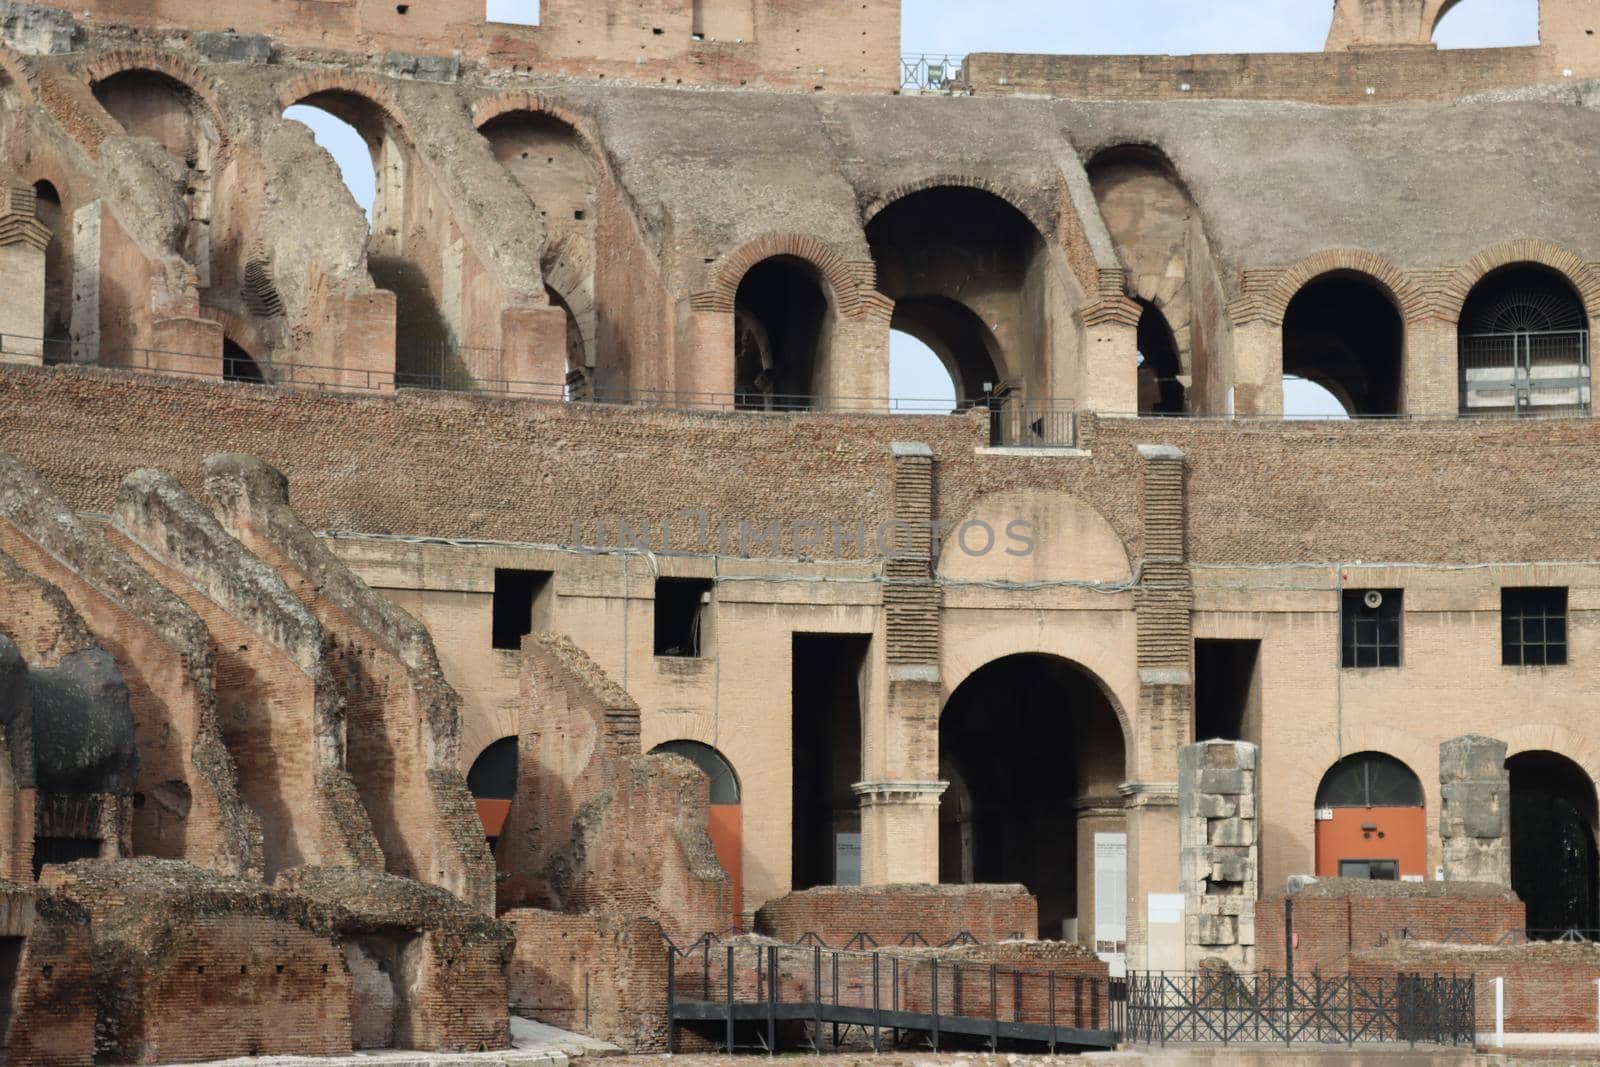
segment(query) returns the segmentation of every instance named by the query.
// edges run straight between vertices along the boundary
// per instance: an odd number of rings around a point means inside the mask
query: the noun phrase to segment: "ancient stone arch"
[[[215,127],[218,139],[219,162],[225,163],[230,144],[215,84],[199,66],[179,56],[153,49],[118,49],[98,56],[84,67],[84,73],[91,87],[120,74],[143,71],[163,75],[180,84],[205,111]]]
[[[564,124],[573,130],[578,143],[597,170],[599,176],[608,179],[612,176],[600,138],[587,121],[566,108],[554,103],[537,93],[522,91],[507,91],[476,101],[473,106],[472,121],[474,128],[480,130],[495,119],[520,112],[546,116]]]
[[[738,288],[746,273],[757,264],[774,257],[785,256],[804,261],[816,270],[834,304],[842,316],[859,317],[865,310],[864,291],[873,288],[873,264],[849,261],[821,240],[804,234],[782,233],[760,237],[723,256],[711,269],[711,287],[691,297],[691,305],[695,310],[733,313]]]
[[[914,194],[936,188],[969,188],[989,193],[1004,201],[1027,219],[1041,235],[1048,235],[1054,231],[1054,225],[1046,225],[1024,206],[1025,200],[1018,193],[1002,183],[983,177],[945,173],[896,186],[870,203],[861,216],[863,225],[871,222],[875,217],[894,204]]]
[[[1281,272],[1271,290],[1262,299],[1262,312],[1266,320],[1274,326],[1282,326],[1289,304],[1306,285],[1329,273],[1346,272],[1362,275],[1390,297],[1404,320],[1409,323],[1425,317],[1428,309],[1426,294],[1410,280],[1400,268],[1387,258],[1375,253],[1353,249],[1329,249],[1305,258]]]
[[[411,127],[391,88],[382,80],[370,74],[355,72],[323,70],[303,74],[287,82],[279,92],[278,101],[281,110],[302,103],[312,97],[325,93],[340,93],[360,98],[377,107],[406,139],[414,142]]]
[[[1519,263],[1541,264],[1565,277],[1582,299],[1588,317],[1600,316],[1600,274],[1578,255],[1562,247],[1541,239],[1522,239],[1496,244],[1482,251],[1457,270],[1436,299],[1435,313],[1450,322],[1458,322],[1465,304],[1475,286],[1487,275],[1497,269]]]

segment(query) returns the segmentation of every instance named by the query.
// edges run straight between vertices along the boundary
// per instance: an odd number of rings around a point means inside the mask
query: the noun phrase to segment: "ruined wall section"
[[[7,991],[11,999],[5,1009],[9,1023],[0,1037],[10,1067],[87,1067],[94,1062],[96,1009],[92,962],[93,945],[88,911],[64,896],[35,887],[0,883],[0,937],[23,938],[14,987]]]
[[[238,797],[233,764],[222,741],[217,720],[210,635],[201,619],[59,501],[38,474],[8,455],[0,454],[0,547],[22,567],[59,586],[101,644],[113,655],[129,687],[141,761],[132,845],[140,853],[187,859],[202,866],[235,873],[260,870],[260,830]]]
[[[589,911],[657,919],[672,937],[692,940],[705,932],[723,928],[732,912],[732,884],[718,862],[707,831],[709,784],[701,772],[678,757],[640,755],[639,706],[568,638],[537,633],[524,640],[517,791],[496,852],[502,875],[501,908],[533,906],[568,912]]]
[[[372,821],[390,873],[442,886],[486,913],[493,907],[493,866],[459,764],[459,698],[444,678],[427,629],[360,581],[323,545],[289,506],[287,481],[280,472],[251,457],[223,455],[205,461],[205,491],[222,526],[280,574],[323,626],[335,645],[331,668],[347,704],[347,765]]]
[[[331,646],[322,628],[274,570],[253,556],[168,474],[145,469],[128,475],[119,491],[113,526],[133,559],[205,619],[213,638],[221,728],[239,770],[240,792],[264,825],[265,874],[269,881],[282,869],[305,864],[383,868],[383,857],[345,763],[345,707],[326,662]]]

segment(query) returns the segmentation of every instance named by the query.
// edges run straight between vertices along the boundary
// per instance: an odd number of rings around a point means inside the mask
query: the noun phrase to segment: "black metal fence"
[[[1384,977],[1211,973],[1131,973],[1127,980],[1126,1033],[1129,1042],[1149,1044],[1338,1044],[1399,1043],[1473,1047],[1476,1040],[1475,978],[1405,975]]]
[[[1007,963],[943,957],[938,950],[873,951],[825,948],[821,943],[781,945],[759,940],[723,941],[709,935],[683,950],[668,945],[669,1050],[677,1051],[679,1028],[691,1028],[729,1051],[750,1047],[774,1052],[785,1046],[821,1049],[830,1037],[835,1048],[852,1041],[879,1051],[912,1042],[934,1050],[1019,1043],[1057,1050],[1110,1049],[1119,1042],[1124,998],[1116,994],[1114,981],[1090,968],[1051,968],[1047,964]]]

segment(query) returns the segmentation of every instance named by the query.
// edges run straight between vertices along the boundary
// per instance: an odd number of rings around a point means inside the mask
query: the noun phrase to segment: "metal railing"
[[[1019,1042],[1069,1050],[1114,1048],[1122,1029],[1122,1000],[1113,994],[1113,980],[1103,974],[983,961],[942,958],[934,951],[877,951],[828,949],[819,944],[788,946],[759,941],[725,942],[707,936],[684,950],[667,948],[668,1048],[676,1052],[680,1027],[690,1027],[730,1052],[749,1046],[775,1053],[784,1039],[820,1051],[829,1028],[836,1049],[855,1033],[875,1051],[899,1045],[903,1037],[915,1034],[937,1052],[944,1045],[978,1042],[994,1050],[1003,1042]]]
[[[1131,973],[1127,980],[1126,1033],[1129,1042],[1149,1044],[1337,1044],[1400,1043],[1474,1047],[1476,1040],[1476,990],[1474,977],[1399,975],[1374,977],[1304,975],[1300,974],[1168,973]]]
[[[1488,413],[1545,414],[1588,413],[1591,406],[1589,333],[1585,330],[1560,331],[1470,334],[1460,339],[1461,373],[1461,412],[1468,415]]]
[[[1069,402],[1031,403],[1022,398],[1013,396],[995,400],[990,405],[991,444],[998,447],[1035,448],[1075,448],[1078,439],[1077,412],[1075,406]]]
[[[901,92],[917,92],[959,94],[971,92],[966,70],[966,56],[957,54],[909,54],[901,57]]]

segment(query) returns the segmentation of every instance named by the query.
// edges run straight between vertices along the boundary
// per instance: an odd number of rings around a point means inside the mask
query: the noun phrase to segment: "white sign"
[[[859,886],[861,881],[861,850],[862,834],[837,832],[836,837],[836,857],[835,884],[841,886]]]
[[[1095,833],[1094,838],[1094,933],[1096,954],[1110,965],[1112,977],[1125,975],[1127,926],[1127,835],[1123,833]]]
[[[1332,808],[1317,808],[1315,815],[1316,821],[1332,821],[1334,818],[1334,812]]]

